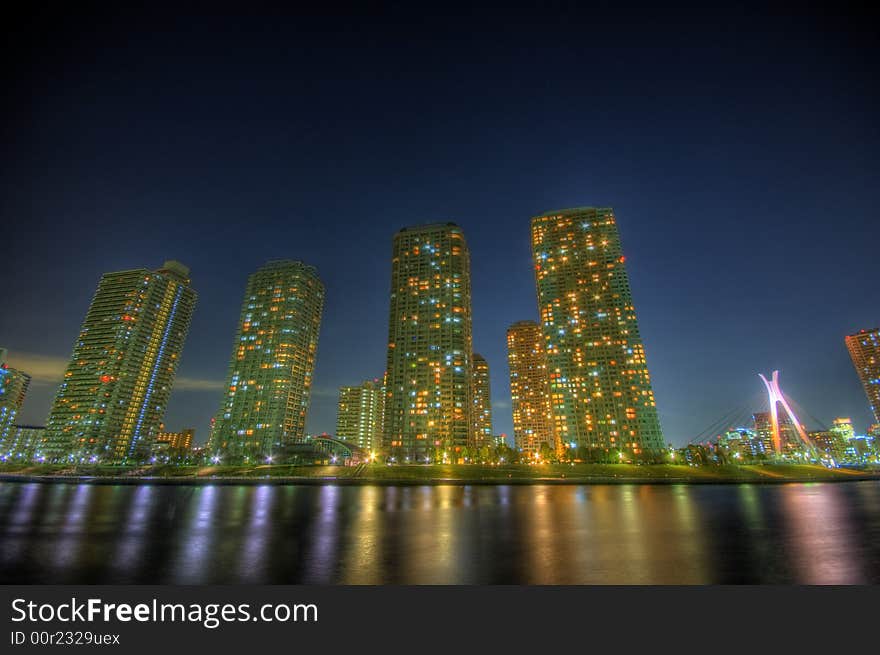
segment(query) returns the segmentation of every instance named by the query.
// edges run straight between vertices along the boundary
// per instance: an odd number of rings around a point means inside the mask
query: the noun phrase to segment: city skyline
[[[593,238],[604,238],[602,245],[607,247],[609,238],[614,242],[611,246],[614,261],[622,264],[625,259],[618,240],[616,222],[612,208],[579,207],[569,209],[557,210],[546,212],[531,219],[533,255],[535,262],[535,278],[538,285],[538,294],[539,306],[543,306],[541,302],[549,308],[552,303],[547,305],[546,300],[542,301],[541,288],[541,283],[543,276],[541,272],[541,266],[547,259],[545,251],[554,252],[561,247],[560,254],[572,256],[576,261],[580,255],[591,259],[593,255],[585,251],[587,250],[593,251]],[[310,381],[315,364],[315,355],[317,338],[320,328],[320,314],[324,300],[324,290],[315,268],[301,262],[288,260],[271,260],[248,278],[248,286],[242,306],[240,323],[236,337],[236,346],[224,389],[228,389],[232,381],[236,381],[240,374],[235,364],[237,359],[241,360],[240,343],[250,337],[243,334],[251,325],[254,319],[254,303],[257,299],[257,293],[265,295],[271,291],[274,295],[272,302],[278,302],[278,291],[277,278],[282,268],[295,267],[294,275],[298,280],[304,273],[308,281],[312,280],[317,285],[317,318],[315,324],[315,334],[308,338],[311,345],[308,349],[310,353],[310,361],[305,363],[308,370],[305,378],[309,381],[306,385],[304,402],[298,403],[304,407],[296,421],[297,427],[286,440],[287,443],[292,443],[306,434],[336,434],[339,430],[339,426],[345,423],[351,425],[356,425],[364,419],[355,417],[343,419],[341,413],[343,409],[343,394],[356,392],[369,388],[385,389],[377,380],[366,380],[361,386],[342,386],[337,390],[339,394],[335,419],[335,429],[315,431],[306,431],[304,422],[307,417],[309,401]],[[428,240],[422,245],[428,245],[429,249],[428,266],[433,265],[429,262],[434,258],[443,256],[436,244],[432,240],[440,238],[448,240],[449,235],[444,233],[451,229],[458,248],[462,248],[464,258],[468,261],[470,257],[466,244],[465,238],[459,226],[453,223],[426,223],[419,225],[415,225],[400,229],[394,236],[394,244],[393,271],[399,267],[399,260],[402,255],[411,255],[410,249],[414,248],[415,255],[419,255],[419,244],[428,236]],[[460,447],[466,444],[479,446],[482,442],[478,435],[480,431],[488,433],[489,427],[479,428],[481,414],[485,418],[488,413],[488,425],[491,426],[493,411],[493,406],[489,403],[488,412],[484,409],[486,400],[490,395],[489,385],[488,364],[484,358],[477,353],[471,352],[471,357],[469,365],[473,370],[464,376],[471,379],[468,391],[469,397],[466,403],[470,409],[470,413],[466,413],[466,422],[470,427],[466,441],[457,442]],[[156,272],[151,272],[146,269],[135,269],[131,271],[123,271],[112,273],[104,273],[96,297],[101,293],[102,285],[106,286],[109,280],[109,286],[114,287],[119,285],[115,278],[121,276],[131,277],[132,273],[136,273],[135,278],[145,273],[149,275],[156,273],[170,274],[173,279],[177,278],[189,284],[189,269],[175,261],[166,261],[165,265]],[[596,219],[606,220],[610,218],[611,234],[601,228],[594,234],[589,234],[586,238],[586,250],[579,255],[576,254],[579,247],[572,235],[567,233],[573,221],[585,221],[585,217],[595,222],[601,222]],[[533,327],[540,339],[543,347],[544,342],[549,343],[554,340],[555,331],[551,329],[548,333],[546,329],[542,335],[539,324],[533,321],[525,320],[516,323],[507,330],[507,347],[508,371],[513,374],[514,359],[510,359],[514,352],[511,339],[516,329]],[[406,274],[392,272],[392,284],[401,285],[405,288],[413,286],[412,272],[423,273],[427,270],[426,266],[419,264],[411,270],[405,267],[401,270]],[[858,333],[845,336],[845,342],[852,355],[856,339],[869,340],[865,343],[875,346],[877,329],[870,330],[862,329]],[[224,409],[210,421],[210,432],[207,439],[200,439],[199,442],[218,452],[229,453],[228,446],[220,447],[216,445],[211,445],[212,436],[217,434],[217,426],[217,419],[222,417]],[[631,313],[633,309],[630,305],[632,301],[625,270],[623,270],[622,287],[616,291],[623,290],[626,297],[620,300],[620,309],[617,313],[622,316],[627,312]],[[562,232],[566,233],[561,242],[556,242],[551,238],[547,238],[547,227],[546,223],[548,219],[552,220],[561,221]],[[513,428],[508,435],[508,443],[529,452],[532,450],[528,447],[523,448],[522,441],[516,438],[516,432],[515,401],[510,407],[510,412],[513,419]],[[569,442],[565,442],[555,433],[560,431],[552,427],[547,427],[551,434],[549,440],[556,444],[556,450],[564,449]],[[466,289],[470,294],[469,266],[469,261],[456,275],[464,273],[466,280],[463,284],[455,285],[457,290]],[[265,455],[264,450],[270,454],[273,447],[278,447],[282,445],[281,437],[277,437],[272,440],[275,445],[268,448],[257,449],[261,455]],[[267,350],[268,355],[258,358],[256,369],[265,368],[263,360],[267,357],[271,359],[276,356]],[[812,427],[820,426],[825,431],[833,422],[827,421],[818,422],[814,418]],[[282,332],[291,332],[287,330],[280,330],[277,336],[270,330],[268,340],[274,339],[270,345],[275,345]],[[411,307],[401,305],[396,307],[392,303],[390,315],[395,316],[394,312],[401,309],[412,310],[415,306]],[[558,281],[552,283],[549,288],[555,293],[560,290],[562,283]],[[175,354],[173,358],[178,361],[182,344],[177,342]],[[365,436],[352,439],[352,443],[363,446]],[[635,338],[634,344],[641,348],[641,344],[638,338],[638,329],[636,325],[634,332]],[[612,449],[617,446],[613,443],[600,443],[593,444]],[[234,399],[235,393],[227,394],[224,390],[224,395],[229,395],[229,399],[223,403],[225,407]],[[382,448],[389,449],[387,438],[382,446],[376,441],[376,449]],[[577,224],[584,229],[578,231],[589,231],[588,228],[592,227],[590,223]],[[157,413],[153,421],[158,426],[163,417]],[[638,452],[642,445],[633,443],[624,447],[632,446]],[[547,388],[547,402],[552,396],[549,382]],[[16,420],[16,424],[28,427],[27,422],[23,420]],[[862,433],[868,433],[868,427],[877,422],[869,420],[868,424]],[[677,447],[690,441],[682,439],[680,443],[670,442]],[[263,298],[256,309],[270,309],[264,306]],[[728,426],[721,426],[721,431],[737,427],[732,424]],[[17,410],[22,405],[21,400],[26,397],[23,392],[18,402]],[[266,281],[261,278],[266,276],[271,285],[259,284]],[[386,399],[381,404],[381,411],[384,415]],[[755,411],[755,417],[763,416],[765,412]],[[231,429],[238,430],[242,428],[237,422]],[[644,367],[644,355],[642,354],[638,359]],[[516,376],[512,375],[509,381],[512,387]],[[161,402],[163,407],[167,402],[167,393]],[[413,293],[414,297],[422,298],[423,293]],[[760,426],[756,424],[754,429],[760,434],[761,430]],[[625,319],[627,321],[634,321],[634,314]],[[21,371],[28,379],[30,383],[30,375],[25,371]],[[459,307],[457,311],[468,314],[472,313],[469,309],[466,313]],[[545,324],[552,326],[552,315],[549,323],[544,319]],[[188,328],[189,319],[188,315],[184,321]],[[291,298],[295,301],[303,302],[302,298]],[[107,302],[99,302],[97,306],[107,305]],[[265,286],[266,289],[257,290],[257,286]],[[194,295],[190,302],[194,302],[195,295],[191,290],[187,290]],[[389,358],[393,353],[393,349],[389,347]],[[659,439],[654,446],[655,451],[660,443]],[[630,324],[628,330],[633,330],[634,324]],[[552,377],[548,372],[546,376],[549,381]],[[608,303],[611,296],[601,302]],[[595,263],[586,262],[586,266],[591,266]],[[399,240],[401,236],[407,237],[403,241]],[[109,295],[115,294],[124,297],[115,291]],[[305,304],[310,306],[315,303],[306,302]],[[549,263],[553,263],[553,257],[550,257]],[[647,390],[650,396],[650,382]],[[550,231],[560,226],[552,226]],[[607,285],[599,285],[607,290]],[[578,441],[579,445],[586,445],[586,442],[582,443]],[[371,430],[375,431],[378,427],[374,426]],[[31,422],[38,425],[41,421]],[[536,224],[540,227],[536,233]],[[206,433],[205,426],[200,426]],[[192,430],[182,426],[181,429]],[[609,279],[615,276],[612,272]],[[89,323],[88,315],[85,323]],[[49,418],[44,423],[49,424]],[[297,291],[293,287],[290,291]],[[392,292],[392,299],[396,293]],[[428,301],[426,296],[422,300]],[[643,374],[647,375],[647,368]],[[10,428],[13,421],[9,421]],[[76,350],[73,357],[76,359]],[[653,399],[650,403],[653,408]],[[551,417],[554,411],[550,410]],[[478,394],[482,399],[477,399]],[[420,301],[416,304],[424,304]],[[95,312],[94,308],[89,312]],[[565,322],[571,322],[569,318]],[[258,321],[255,327],[259,327]],[[602,338],[610,338],[606,335]],[[238,357],[234,356],[238,351]],[[603,384],[609,384],[606,380]],[[59,393],[63,390],[59,387]],[[506,403],[500,403],[504,407]],[[834,418],[834,422],[840,419]],[[585,212],[590,213],[587,217]],[[543,358],[547,355],[542,353]],[[444,247],[449,246],[448,242]],[[459,299],[454,302],[461,302]],[[780,416],[780,420],[785,417]],[[446,255],[451,254],[447,251]],[[613,295],[617,298],[618,294]],[[557,378],[559,373],[557,369]],[[868,387],[865,392],[868,393]],[[594,283],[598,284],[595,279]],[[479,392],[476,390],[480,387]],[[540,443],[541,439],[536,442]],[[450,444],[455,442],[449,441]],[[859,370],[857,366],[857,374]]]
[[[867,30],[824,12],[803,12],[798,18],[727,11],[722,18],[657,8],[637,15],[607,6],[601,11],[571,8],[536,17],[527,12],[475,13],[466,21],[437,15],[427,31],[415,16],[299,17],[186,18],[173,23],[147,9],[137,20],[96,12],[88,39],[73,20],[22,25],[10,37],[18,54],[8,88],[15,101],[4,106],[7,165],[2,175],[5,254],[0,269],[5,285],[0,344],[10,349],[11,365],[34,376],[18,421],[43,424],[96,281],[104,273],[176,258],[192,268],[200,302],[165,419],[169,430],[195,425],[202,443],[222,392],[241,288],[248,275],[271,258],[303,259],[319,269],[328,291],[307,432],[333,432],[339,388],[381,375],[386,363],[388,236],[408,224],[449,220],[461,225],[473,255],[473,346],[490,364],[495,433],[513,434],[504,331],[517,320],[536,319],[527,218],[556,207],[613,206],[621,219],[620,229],[665,440],[681,445],[736,404],[762,397],[756,372],[780,369],[791,397],[826,424],[837,415],[851,416],[859,433],[873,420],[841,337],[877,326],[875,252],[878,230],[876,94]],[[155,31],[162,32],[162,56],[155,56]]]

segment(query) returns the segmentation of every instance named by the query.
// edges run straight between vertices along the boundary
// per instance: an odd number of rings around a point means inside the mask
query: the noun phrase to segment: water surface
[[[132,486],[0,483],[0,583],[203,584],[273,583],[424,584],[640,584],[777,583],[840,584],[880,582],[880,481],[770,485],[421,486]]]

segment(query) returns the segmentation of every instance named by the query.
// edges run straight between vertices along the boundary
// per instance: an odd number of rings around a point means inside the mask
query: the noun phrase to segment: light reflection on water
[[[194,494],[195,498],[190,504],[189,515],[185,518],[184,527],[181,533],[181,546],[175,566],[173,579],[180,584],[197,584],[205,579],[209,561],[216,552],[212,541],[215,523],[224,517],[215,509],[218,496],[226,490],[216,486],[196,487]],[[235,495],[241,501],[242,495],[237,489],[233,489],[225,509],[232,509],[232,514],[235,515]]]
[[[276,497],[272,492],[272,487],[264,485],[256,487],[251,495],[250,504],[250,516],[245,534],[241,557],[239,561],[239,574],[242,580],[249,581],[259,581],[265,578],[266,552],[271,536],[271,514],[272,506]]]
[[[661,584],[772,583],[843,584],[880,582],[880,482],[829,484],[741,485],[452,486],[132,486],[2,483],[0,491],[0,583],[160,583],[535,584]]]
[[[847,501],[836,484],[825,488],[810,483],[796,490],[789,488],[783,489],[783,502],[786,508],[784,513],[791,542],[796,547],[792,549],[792,559],[799,578],[808,584],[857,584],[865,578],[862,563],[858,557],[857,543],[847,537],[858,528],[851,521],[846,505]]]
[[[125,494],[125,490],[117,487],[116,492],[118,496],[128,495],[130,499],[126,514],[122,518],[124,525],[122,532],[116,544],[116,555],[112,560],[114,569],[118,575],[125,576],[130,570],[134,563],[140,560],[149,541],[148,537],[149,517],[153,509],[153,504],[157,495],[155,486],[145,485],[136,488],[132,494]]]
[[[94,488],[90,485],[77,485],[70,490],[71,494],[69,501],[62,516],[60,528],[54,542],[54,556],[50,557],[49,561],[55,569],[65,573],[77,560],[80,548],[85,546],[83,536],[87,514],[87,507]]]

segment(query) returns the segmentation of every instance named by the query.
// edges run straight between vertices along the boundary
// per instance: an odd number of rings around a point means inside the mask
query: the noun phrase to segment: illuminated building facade
[[[384,417],[385,389],[380,380],[368,380],[357,386],[348,386],[339,388],[336,431],[336,437],[370,451],[381,448]]]
[[[539,311],[547,359],[554,432],[563,445],[621,451],[636,455],[656,456],[665,448],[641,337],[639,331],[615,216],[611,208],[587,207],[550,212],[531,218],[531,233]]]
[[[736,460],[747,460],[759,452],[764,452],[756,449],[754,441],[756,436],[753,430],[743,427],[726,431],[724,435],[720,436],[718,440],[718,445],[726,450],[731,457]]]
[[[177,432],[158,432],[156,440],[157,444],[164,444],[167,449],[178,451],[187,451],[191,450],[195,432],[194,428],[188,428]]]
[[[813,431],[808,433],[808,436],[817,449],[837,462],[843,461],[846,456],[846,450],[849,445],[837,432],[830,430],[825,430],[821,431]]]
[[[772,425],[769,412],[756,412],[753,416],[754,428],[757,440],[759,444],[759,448],[756,454],[760,454],[773,455],[775,450]],[[788,420],[784,416],[782,420]]]
[[[298,261],[277,260],[269,262],[249,277],[226,381],[224,402],[215,418],[210,450],[225,461],[244,461],[252,458],[261,459],[304,439],[325,291],[315,268]]]
[[[849,441],[855,437],[855,433],[851,418],[849,418],[838,417],[838,418],[833,419],[830,431],[838,436],[844,441]]]
[[[753,416],[756,439],[759,445],[755,453],[770,456],[777,454],[777,447],[775,439],[771,412],[756,412]],[[783,413],[777,415],[780,448],[784,451],[790,451],[797,447],[798,441],[791,421],[787,414]]]
[[[470,269],[469,253],[462,230],[453,223],[439,223],[402,229],[395,236],[393,242],[384,439],[384,446],[389,455],[403,461],[409,458],[421,460],[440,450],[453,459],[460,459],[461,450],[472,442],[472,347]]]
[[[168,261],[158,270],[139,269],[105,274],[101,279],[85,319],[46,425],[46,457],[54,461],[91,461],[118,462],[138,460],[148,457],[164,414],[174,381],[196,301],[196,292],[190,287],[189,269],[177,261]]]
[[[543,443],[559,452],[561,446],[553,436],[553,420],[550,403],[548,370],[542,330],[538,324],[532,321],[521,321],[512,325],[507,331],[508,360],[509,366],[515,447],[530,458],[539,453]]]
[[[482,448],[493,445],[492,415],[490,388],[490,373],[488,363],[481,355],[474,353],[472,359],[472,379],[473,383],[472,396],[473,400],[472,419],[474,423],[473,432],[473,447]]]
[[[17,441],[15,419],[23,404],[27,390],[31,380],[30,376],[16,369],[8,367],[6,362],[7,354],[6,349],[0,349],[0,458],[11,457],[15,455],[16,451],[15,445]]]
[[[9,447],[4,447],[4,451],[10,459],[14,459],[28,461],[43,461],[43,448],[45,433],[45,426],[17,425],[14,428],[14,435],[11,442],[7,442]]]
[[[847,336],[845,341],[855,368],[869,401],[875,421],[880,423],[880,327],[872,330],[862,330],[856,334]]]

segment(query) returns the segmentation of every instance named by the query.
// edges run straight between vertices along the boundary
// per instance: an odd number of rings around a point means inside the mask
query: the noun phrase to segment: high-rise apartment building
[[[455,460],[472,439],[472,347],[470,269],[469,253],[462,230],[453,223],[439,223],[402,229],[395,236],[393,242],[384,439],[385,447],[394,458],[420,460],[436,449],[441,450]]]
[[[121,462],[147,458],[163,417],[178,367],[196,301],[196,292],[190,287],[189,269],[177,261],[167,261],[159,270],[138,269],[104,274],[87,314],[47,422],[45,456],[54,461],[93,461]]]
[[[31,380],[30,376],[23,372],[8,366],[6,361],[7,357],[7,350],[0,348],[0,458],[14,456],[17,430],[15,424],[16,417],[23,404],[27,390]]]
[[[845,341],[855,368],[869,401],[875,421],[880,423],[880,327],[872,330],[862,330],[855,334],[846,337]]]
[[[216,416],[211,436],[210,451],[228,461],[240,461],[270,457],[275,453],[303,439],[312,383],[325,291],[315,268],[298,261],[280,260],[269,262],[249,277],[227,376],[223,404]]]
[[[360,385],[341,387],[339,391],[336,432],[336,437],[356,445],[368,451],[381,448],[384,417],[385,389],[380,380],[367,380]]]
[[[542,330],[538,324],[532,321],[521,321],[512,325],[507,331],[508,356],[515,445],[528,459],[540,453],[542,443],[559,452],[562,447],[553,434],[553,421],[550,402],[548,370]]]
[[[649,454],[662,452],[664,444],[614,213],[611,208],[586,207],[549,212],[531,218],[531,232],[539,311],[549,371],[551,403],[555,434],[563,444]]]
[[[472,394],[473,446],[477,448],[491,447],[494,443],[492,425],[492,415],[490,385],[490,373],[488,363],[480,354],[474,353],[472,357],[472,381],[473,385]]]

